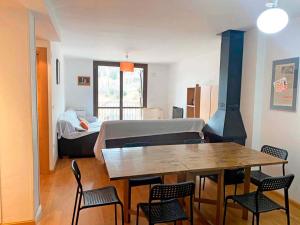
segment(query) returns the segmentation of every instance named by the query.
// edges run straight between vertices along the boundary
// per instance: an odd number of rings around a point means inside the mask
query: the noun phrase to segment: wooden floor
[[[43,175],[41,178],[41,194],[42,216],[37,225],[70,225],[72,217],[76,188],[76,181],[70,169],[71,159],[63,159],[58,161],[57,166],[55,171],[49,175]],[[100,162],[93,158],[86,158],[84,159],[78,159],[77,161],[81,170],[84,189],[89,189],[101,187],[109,184],[116,186],[120,197],[122,200],[122,194],[121,183],[116,181],[110,182],[106,174],[105,167]],[[91,209],[86,209],[80,213],[79,225],[107,225],[114,224],[114,212],[113,207],[108,206]],[[195,213],[194,224],[201,225],[207,225],[214,220],[215,212],[215,207],[211,205],[201,204],[201,213],[199,213],[197,204],[195,203],[194,211]],[[276,212],[266,213],[261,215],[261,225],[286,225],[286,217],[284,211],[274,211]],[[241,218],[241,211],[238,209],[229,209],[227,219],[227,225],[242,225],[251,224],[252,215],[248,215],[250,220],[246,221]],[[136,207],[137,202],[147,201],[148,195],[148,189],[145,187],[134,188],[132,207]],[[206,197],[215,198],[216,194],[216,185],[212,182],[207,181],[205,191],[201,194]],[[300,210],[291,204],[291,224],[296,225],[300,224]],[[166,176],[166,182],[169,183],[173,182],[175,178],[172,176]],[[139,224],[147,224],[147,221],[142,217]],[[135,224],[135,216],[132,216],[131,224]],[[227,193],[233,193],[232,189],[228,186]],[[277,196],[272,195],[274,200],[281,201]],[[120,220],[120,211],[118,217]],[[184,224],[188,224],[186,221]]]

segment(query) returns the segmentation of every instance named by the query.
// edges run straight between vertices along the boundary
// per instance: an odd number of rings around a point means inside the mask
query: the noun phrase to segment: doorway
[[[38,132],[39,154],[39,164],[40,174],[47,174],[50,172],[49,167],[49,119],[48,96],[48,71],[47,52],[47,48],[41,47],[36,47],[37,56],[36,54],[37,66],[37,99],[38,121]]]

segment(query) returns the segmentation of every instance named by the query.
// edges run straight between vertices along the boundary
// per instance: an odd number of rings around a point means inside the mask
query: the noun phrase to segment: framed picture
[[[56,84],[59,85],[60,83],[60,62],[57,58],[56,60]]]
[[[90,77],[88,76],[78,76],[78,86],[90,86]]]
[[[271,98],[270,103],[270,108],[276,110],[292,111],[296,111],[297,92],[298,84],[299,59],[299,57],[295,58],[292,58],[280,60],[273,61],[272,76]]]

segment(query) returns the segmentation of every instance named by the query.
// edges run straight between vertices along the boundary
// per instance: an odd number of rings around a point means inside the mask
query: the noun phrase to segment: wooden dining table
[[[160,175],[177,174],[177,182],[181,182],[197,175],[217,174],[218,176],[216,199],[197,199],[197,201],[216,205],[216,211],[215,224],[218,225],[222,224],[223,217],[224,195],[224,170],[231,169],[245,168],[244,193],[248,193],[250,189],[250,179],[251,167],[280,164],[288,163],[286,161],[232,142],[225,143],[188,144],[176,145],[150,146],[145,147],[123,148],[103,149],[102,152],[108,175],[110,180],[123,180],[123,193],[124,213],[125,221],[129,224],[131,212],[128,205],[129,200],[128,197],[128,179],[156,175]],[[248,219],[248,211],[242,208],[242,215],[243,219]]]

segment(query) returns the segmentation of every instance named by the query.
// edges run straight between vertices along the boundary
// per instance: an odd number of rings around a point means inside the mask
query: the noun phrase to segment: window
[[[94,77],[93,81],[94,97],[94,115],[103,121],[110,120],[135,120],[142,119],[142,108],[147,106],[147,64],[135,64],[134,72],[124,72],[120,71],[120,63],[116,62],[108,62],[94,61]]]

